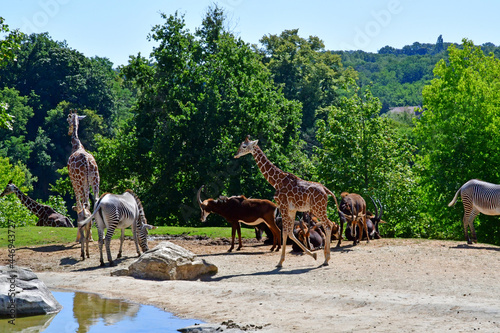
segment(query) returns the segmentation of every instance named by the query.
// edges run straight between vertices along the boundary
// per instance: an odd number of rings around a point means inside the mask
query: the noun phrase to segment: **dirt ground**
[[[464,242],[438,241],[414,239],[379,239],[353,247],[351,242],[344,242],[340,249],[332,242],[330,266],[323,267],[323,250],[318,251],[318,261],[307,255],[291,253],[291,246],[287,246],[287,255],[282,269],[276,269],[281,253],[269,252],[270,246],[254,240],[247,241],[240,252],[226,253],[229,246],[224,240],[172,239],[172,242],[185,248],[218,267],[218,274],[205,279],[194,281],[153,281],[109,275],[114,270],[127,267],[136,259],[135,247],[131,239],[125,242],[124,258],[117,261],[118,267],[99,268],[99,254],[96,241],[91,244],[91,258],[84,261],[79,260],[80,247],[75,244],[19,248],[16,252],[16,265],[32,268],[49,288],[60,288],[98,293],[108,297],[124,299],[157,306],[180,317],[199,319],[210,323],[219,324],[230,320],[243,330],[262,332],[384,332],[500,332],[500,247],[483,244],[468,246]],[[6,265],[6,249],[0,249],[1,264]],[[112,243],[113,258],[117,255],[118,239]],[[154,247],[160,240],[150,241],[150,248]]]

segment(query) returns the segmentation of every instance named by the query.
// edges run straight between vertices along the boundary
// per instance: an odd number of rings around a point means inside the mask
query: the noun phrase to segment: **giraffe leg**
[[[89,253],[89,243],[91,236],[91,223],[93,222],[89,222],[85,227],[87,233],[85,238],[86,250],[86,254],[87,258],[90,258]]]
[[[85,260],[84,244],[85,238],[84,229],[85,231],[85,226],[81,227],[79,227],[77,233],[77,239],[78,239],[81,246],[81,259],[84,260]]]
[[[324,211],[314,212],[313,213],[323,224],[325,227],[326,237],[324,249],[324,261],[322,265],[324,266],[328,266],[331,254],[330,255],[330,250],[331,236],[333,224],[328,218],[326,212],[326,208]]]
[[[336,247],[340,247],[343,235],[344,223],[344,221],[341,217],[340,219],[340,225],[339,236],[338,241]],[[327,240],[329,243],[328,237]]]
[[[282,254],[279,262],[277,267],[282,267],[282,263],[284,262],[286,253],[286,242],[288,237],[290,237],[304,252],[312,257],[316,260],[318,254],[310,252],[300,241],[299,242],[293,234],[293,229],[295,216],[296,212],[294,211],[288,211],[288,209],[280,207],[280,210],[282,214],[283,233],[282,248]]]
[[[326,224],[325,229],[326,234],[325,238],[324,253],[325,260],[324,261],[323,266],[327,266],[329,265],[328,261],[329,263],[331,253],[330,249],[331,237],[332,229],[330,224]]]

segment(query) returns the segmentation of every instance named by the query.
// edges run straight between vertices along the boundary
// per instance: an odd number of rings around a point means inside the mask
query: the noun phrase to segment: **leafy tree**
[[[19,161],[23,163],[27,162],[30,156],[32,149],[32,145],[30,142],[26,142],[25,137],[27,135],[26,124],[33,115],[33,111],[31,107],[28,106],[28,98],[20,96],[17,90],[10,88],[5,88],[0,90],[0,101],[2,101],[8,105],[8,114],[13,118],[10,128],[0,128],[0,155],[5,156],[9,156],[13,162]]]
[[[165,23],[154,27],[149,38],[158,42],[153,49],[151,63],[139,56],[131,58],[129,65],[121,69],[123,75],[137,84],[138,100],[131,130],[135,130],[136,138],[127,139],[135,148],[130,150],[134,157],[126,159],[135,175],[123,175],[127,179],[138,179],[138,191],[143,201],[149,218],[156,219],[158,223],[199,223],[199,213],[196,200],[196,191],[202,184],[206,185],[207,195],[214,196],[221,194],[243,194],[254,197],[271,198],[272,190],[250,159],[234,160],[235,151],[248,133],[259,140],[271,159],[290,171],[298,169],[304,159],[299,138],[300,110],[298,103],[288,101],[274,86],[270,75],[250,46],[224,28],[224,13],[216,6],[210,8],[199,29],[193,34],[185,29],[184,18],[177,14],[168,16],[162,13]],[[116,147],[120,144],[107,142],[111,146]],[[119,163],[114,157],[110,162]]]
[[[324,52],[324,42],[316,36],[310,36],[307,40],[298,35],[298,29],[284,31],[279,35],[266,35],[260,41],[264,47],[260,52],[264,55],[263,61],[272,73],[275,83],[283,87],[283,93],[287,99],[300,101],[302,105],[302,131],[311,131],[317,117],[316,113],[318,109],[336,104],[340,95],[353,81],[356,77],[355,71],[343,68],[340,56],[329,52]]]
[[[0,34],[7,34],[5,38],[0,40],[0,68],[8,64],[10,61],[15,60],[15,52],[20,46],[20,41],[22,34],[16,30],[11,32],[7,24],[3,23],[5,22],[4,18],[0,17]],[[0,128],[12,129],[12,124],[13,116],[8,112],[9,104],[0,98]]]
[[[368,90],[361,95],[356,94],[349,98],[343,97],[339,106],[328,107],[328,121],[318,120],[318,141],[323,145],[315,150],[318,161],[317,174],[318,179],[328,187],[338,193],[345,191],[362,195],[367,201],[367,206],[372,206],[369,196],[380,199],[384,206],[384,217],[389,223],[383,226],[385,235],[398,236],[411,236],[416,234],[418,227],[416,223],[417,218],[416,209],[418,201],[415,195],[416,185],[410,165],[414,148],[409,143],[406,139],[399,136],[388,118],[379,116],[381,105],[378,99],[372,96]]]
[[[450,209],[446,206],[460,186],[469,179],[476,178],[495,183],[500,183],[500,138],[499,134],[500,122],[500,61],[492,55],[487,56],[469,40],[464,39],[461,47],[450,46],[448,61],[441,60],[434,69],[435,79],[423,89],[424,111],[416,125],[415,132],[420,150],[417,164],[421,183],[421,196],[425,199],[426,205],[423,210],[433,227],[429,234],[434,237],[463,237],[459,221],[463,213],[462,209]],[[500,228],[496,219],[482,217],[476,230],[480,241],[500,243]]]
[[[32,225],[36,224],[37,219],[20,201],[14,194],[0,198],[0,228],[8,227],[11,222],[18,226]],[[29,180],[26,176],[22,165],[12,165],[7,157],[0,157],[0,185],[2,191],[11,179],[25,194],[29,188]],[[28,182],[28,186],[24,185]]]

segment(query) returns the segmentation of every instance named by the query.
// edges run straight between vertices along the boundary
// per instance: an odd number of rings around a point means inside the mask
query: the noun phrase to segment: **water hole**
[[[63,333],[79,332],[77,333],[122,332],[177,332],[178,329],[204,322],[194,319],[184,319],[176,317],[172,314],[153,306],[134,303],[119,299],[104,298],[96,294],[80,292],[52,291],[53,295],[64,308],[58,313],[50,315],[22,317],[15,318],[15,325],[9,324],[7,319],[0,319],[0,332],[28,332]]]

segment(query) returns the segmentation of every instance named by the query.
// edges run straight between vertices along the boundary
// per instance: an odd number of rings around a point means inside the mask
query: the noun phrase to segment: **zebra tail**
[[[84,220],[80,222],[78,222],[78,227],[80,228],[84,226],[90,222],[94,217],[97,213],[99,210],[100,212],[101,201],[107,193],[104,193],[99,199],[95,206],[94,211],[89,217]]]
[[[448,205],[449,207],[453,206],[456,202],[458,198],[458,195],[461,191],[462,187],[460,187],[456,193],[453,199]]]

